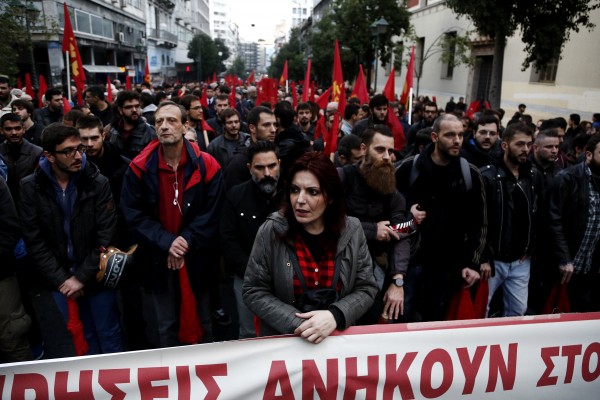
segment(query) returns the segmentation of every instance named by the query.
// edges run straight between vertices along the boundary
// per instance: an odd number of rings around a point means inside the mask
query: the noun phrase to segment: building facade
[[[232,20],[231,6],[229,0],[210,0],[210,25],[211,37],[213,40],[219,38],[223,40],[230,51],[230,57],[224,61],[225,67],[229,68],[238,55],[238,45],[240,41],[239,36],[239,30],[237,24],[233,23]]]

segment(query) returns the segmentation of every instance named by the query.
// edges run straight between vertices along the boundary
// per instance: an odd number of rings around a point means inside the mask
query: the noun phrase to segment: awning
[[[124,73],[124,71],[122,71],[120,67],[108,65],[83,65],[84,69],[88,72],[93,73]]]

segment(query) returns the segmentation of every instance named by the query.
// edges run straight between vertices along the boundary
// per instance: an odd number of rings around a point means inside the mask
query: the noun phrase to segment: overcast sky
[[[291,0],[262,0],[258,1],[246,0],[230,0],[232,11],[232,19],[239,27],[240,38],[242,41],[253,42],[263,39],[269,43],[273,42],[275,34],[275,25],[283,19],[290,18],[290,12]]]

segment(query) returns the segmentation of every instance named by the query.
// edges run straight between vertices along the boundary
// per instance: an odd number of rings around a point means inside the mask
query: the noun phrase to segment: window
[[[554,58],[544,67],[537,69],[537,65],[533,65],[531,69],[531,75],[530,82],[539,83],[555,83],[556,79],[557,72],[558,66],[558,59]]]
[[[100,17],[92,15],[91,18],[92,34],[102,36],[103,34],[103,21]]]
[[[125,2],[135,8],[140,9],[142,9],[141,4],[141,0],[128,0]]]
[[[442,64],[441,79],[452,79],[453,75],[454,63],[456,52],[456,43],[457,31],[445,33],[444,41],[442,44],[443,49],[442,60]]]
[[[91,33],[90,18],[89,14],[76,10],[76,29],[78,32]]]

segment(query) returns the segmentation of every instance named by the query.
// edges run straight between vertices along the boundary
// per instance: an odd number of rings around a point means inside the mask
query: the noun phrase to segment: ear
[[[365,151],[365,153],[367,148],[366,145],[363,143],[361,143],[360,146],[361,151]]]
[[[47,160],[48,159],[49,162],[54,163],[55,159],[55,157],[49,152],[45,150],[43,152],[44,158],[45,156]]]
[[[433,143],[436,143],[437,142],[439,137],[438,133],[437,133],[433,131],[432,130],[430,137],[431,135],[431,139]]]
[[[508,148],[508,143],[506,141],[502,141],[501,143],[501,147],[503,151],[506,151]]]
[[[246,166],[250,171],[251,165],[250,163],[246,163]]]
[[[591,162],[591,161],[593,157],[593,153],[589,151],[585,151],[585,155],[586,161],[587,163]]]

